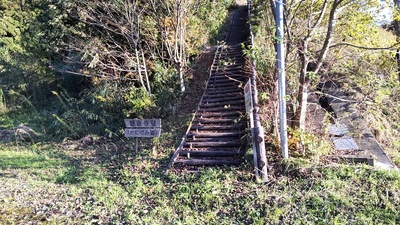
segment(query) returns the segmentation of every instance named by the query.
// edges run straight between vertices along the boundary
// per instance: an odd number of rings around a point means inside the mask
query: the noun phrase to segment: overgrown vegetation
[[[190,81],[190,73],[193,61],[210,43],[224,38],[224,23],[228,15],[228,9],[233,5],[233,1],[151,1],[146,3],[139,1],[77,1],[73,0],[63,1],[45,0],[47,1],[20,2],[2,1],[0,7],[6,19],[0,33],[1,53],[0,102],[4,116],[10,115],[11,119],[18,118],[11,124],[7,124],[4,128],[16,127],[21,123],[33,126],[45,136],[57,138],[81,138],[88,134],[109,135],[121,135],[122,118],[151,116],[164,118],[172,114],[173,108],[182,96],[182,85]],[[16,114],[24,117],[21,121]],[[214,17],[207,16],[210,12]]]
[[[287,71],[287,94],[289,123],[299,119],[294,116],[300,112],[300,94],[306,96],[310,93],[318,93],[318,85],[326,81],[333,81],[355,101],[358,112],[368,124],[368,128],[374,133],[377,139],[385,148],[394,161],[399,165],[399,147],[395,137],[399,133],[398,124],[398,106],[396,100],[399,90],[396,55],[397,49],[396,37],[391,26],[380,27],[365,8],[370,7],[376,10],[380,9],[376,1],[316,1],[312,2],[298,1],[287,5],[288,14],[286,23]],[[275,35],[274,19],[270,4],[255,0],[253,10],[255,15],[253,19],[255,38],[255,45],[249,54],[256,62],[259,71],[261,104],[264,104],[264,124],[271,133],[278,134],[277,130],[276,79],[274,47]],[[334,20],[336,24],[330,42],[329,53],[323,61],[319,59],[327,33],[329,20],[328,15],[323,13],[323,8],[327,11],[332,10],[332,4],[339,4],[338,18]],[[293,129],[290,141],[292,151],[298,151],[304,149],[304,142],[308,142],[308,138],[299,138],[298,133],[307,133],[304,127],[299,130]],[[320,68],[316,71],[312,68],[305,72],[300,72],[309,64],[317,66],[321,62]],[[307,75],[306,79],[300,79],[302,73]],[[302,28],[310,26],[309,32]],[[299,136],[307,137],[307,134],[303,134]],[[306,54],[301,61],[302,54]],[[314,119],[307,116],[307,120]],[[300,10],[304,8],[308,10]]]
[[[42,223],[61,224],[342,224],[400,224],[400,178],[398,173],[379,170],[365,166],[341,164],[339,159],[326,156],[331,150],[328,144],[321,136],[296,129],[290,129],[291,160],[281,160],[276,133],[277,129],[274,38],[274,21],[269,2],[255,1],[253,23],[256,36],[254,49],[246,52],[256,61],[259,74],[259,91],[263,124],[268,134],[269,183],[261,185],[254,182],[251,150],[246,154],[244,163],[239,167],[202,168],[196,173],[164,171],[171,153],[179,142],[200,96],[212,59],[212,50],[207,46],[223,39],[229,11],[235,7],[234,1],[123,1],[78,1],[74,0],[10,1],[0,1],[0,8],[3,18],[0,31],[0,224]],[[400,132],[399,84],[396,80],[396,63],[393,51],[383,50],[371,51],[346,45],[342,45],[330,50],[325,75],[339,84],[358,104],[359,112],[373,129],[378,140],[385,146],[395,163],[400,164],[400,142],[395,138]],[[350,10],[351,23],[342,22],[335,34],[335,40],[345,40],[349,44],[371,48],[393,45],[395,38],[391,32],[377,26],[362,12]],[[135,154],[132,140],[123,138],[123,121],[125,117],[162,118],[163,130],[161,136],[150,140],[141,140],[139,154]],[[296,105],[298,83],[301,67],[297,59],[297,48],[295,43],[288,53],[288,78],[290,103]],[[320,44],[321,26],[310,47],[310,58],[314,57]],[[302,23],[306,21],[308,15],[304,13],[293,20]],[[324,1],[313,1],[315,8],[321,7]],[[295,24],[294,30],[300,34],[302,26]],[[315,88],[319,80],[313,80],[309,89]],[[187,90],[182,94],[182,76]],[[312,7],[308,1],[293,1],[308,3],[300,7]],[[302,40],[300,35],[292,40]]]
[[[108,143],[81,149],[67,150],[65,145],[61,147],[37,145],[35,150],[28,146],[20,147],[19,151],[11,148],[0,150],[1,158],[0,223],[9,223],[45,222],[54,223],[90,223],[175,224],[179,223],[192,224],[230,224],[234,223],[257,224],[308,224],[398,224],[400,220],[399,214],[400,196],[400,176],[394,172],[374,170],[366,166],[349,166],[337,165],[314,167],[298,167],[297,163],[288,161],[275,168],[275,173],[270,174],[270,182],[265,185],[255,184],[249,161],[239,168],[203,168],[197,173],[164,173],[163,169],[169,152],[161,149],[155,154],[144,148],[138,156],[134,155],[130,149],[115,149]],[[252,158],[249,151],[248,159]]]

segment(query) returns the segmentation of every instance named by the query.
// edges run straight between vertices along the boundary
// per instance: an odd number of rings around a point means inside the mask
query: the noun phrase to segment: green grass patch
[[[49,153],[43,152],[41,153],[34,150],[34,148],[29,148],[27,149],[22,147],[11,149],[3,147],[0,147],[0,169],[47,169],[56,167],[61,166],[65,161],[61,159],[48,154]]]

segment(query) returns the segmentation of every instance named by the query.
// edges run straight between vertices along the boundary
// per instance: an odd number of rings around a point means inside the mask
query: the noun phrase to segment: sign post
[[[138,138],[149,138],[156,137],[160,136],[161,132],[161,119],[139,119],[135,118],[137,119],[126,119],[124,120],[126,127],[124,131],[125,135],[125,137],[134,137],[135,139],[135,152],[138,153]]]

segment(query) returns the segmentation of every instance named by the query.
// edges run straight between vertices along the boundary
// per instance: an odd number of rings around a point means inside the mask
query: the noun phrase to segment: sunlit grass
[[[0,217],[0,223],[31,221],[46,219],[54,223],[104,223],[159,224],[333,224],[398,224],[400,220],[399,212],[400,198],[400,175],[394,172],[376,170],[367,166],[340,165],[334,166],[315,165],[292,162],[281,163],[282,173],[277,177],[271,175],[269,183],[262,185],[256,183],[247,163],[240,167],[203,168],[197,173],[165,173],[159,164],[161,159],[151,158],[151,151],[143,150],[139,157],[116,158],[113,152],[104,153],[107,161],[85,161],[85,158],[71,157],[72,152],[53,148],[46,148],[36,145],[21,147],[8,147],[3,145],[0,149],[0,174],[18,174],[19,177],[0,175],[0,203],[9,202],[0,206],[0,211],[7,216]],[[38,207],[44,204],[59,210],[48,209],[52,214],[37,214]],[[48,178],[35,175],[39,171],[52,171]],[[18,205],[21,201],[32,205],[28,207]],[[26,191],[20,196],[16,195],[21,189]],[[60,212],[70,212],[65,215]]]
[[[60,166],[63,164],[63,160],[59,158],[56,158],[45,153],[39,153],[31,149],[26,149],[25,147],[21,147],[15,148],[10,150],[4,147],[0,147],[0,168],[3,169],[48,169],[54,167]]]

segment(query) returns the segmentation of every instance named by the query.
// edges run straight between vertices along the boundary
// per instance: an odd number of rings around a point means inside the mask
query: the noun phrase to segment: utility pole
[[[287,159],[289,157],[288,152],[287,124],[286,107],[286,86],[285,63],[285,57],[284,34],[284,25],[283,4],[283,0],[276,0],[276,8],[275,6],[276,12],[275,11],[276,19],[276,25],[277,29],[276,33],[277,37],[277,57],[278,79],[279,105],[280,121],[280,141],[283,159]]]

